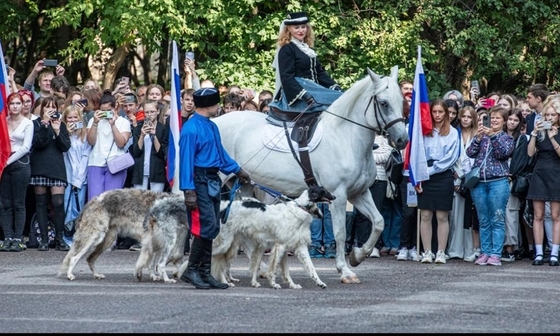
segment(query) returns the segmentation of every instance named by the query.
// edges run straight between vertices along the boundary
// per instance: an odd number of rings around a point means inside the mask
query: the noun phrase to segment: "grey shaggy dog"
[[[160,281],[162,280],[166,283],[176,283],[176,279],[169,279],[164,267],[169,263],[179,266],[183,259],[183,249],[188,231],[187,211],[183,197],[157,199],[154,204],[146,216],[143,223],[144,233],[142,240],[142,248],[135,269],[134,274],[139,281],[141,281],[143,268],[149,268],[152,281]],[[177,268],[173,276],[178,277],[178,272]],[[184,242],[179,245],[178,242]]]
[[[104,275],[96,271],[95,262],[102,253],[112,248],[118,235],[125,237],[130,237],[142,242],[144,231],[143,227],[144,219],[157,200],[172,199],[183,202],[183,195],[126,188],[107,191],[90,200],[83,209],[76,222],[76,231],[73,244],[65,257],[59,270],[59,276],[65,272],[69,280],[75,280],[73,270],[78,262],[89,250],[94,249],[87,258],[87,262],[95,279],[105,279]],[[183,257],[184,239],[177,242],[177,250]]]

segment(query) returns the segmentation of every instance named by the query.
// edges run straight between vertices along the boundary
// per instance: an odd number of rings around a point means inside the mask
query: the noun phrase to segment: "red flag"
[[[6,99],[9,94],[9,89],[8,80],[5,61],[1,42],[0,43],[0,177],[6,165],[7,160],[11,153],[11,144],[9,136],[7,123],[7,119],[8,108]]]

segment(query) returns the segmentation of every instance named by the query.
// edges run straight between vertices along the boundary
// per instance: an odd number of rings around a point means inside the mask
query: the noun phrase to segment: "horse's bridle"
[[[373,93],[364,111],[364,115],[366,114],[369,107],[374,103],[374,114],[378,128],[373,128],[359,123],[342,116],[333,113],[328,110],[323,111],[332,115],[375,132],[381,135],[387,135],[389,128],[396,124],[400,122],[405,123],[406,119],[402,117],[393,120],[387,123],[385,119],[382,114],[381,116],[378,112],[381,108],[376,95]],[[384,125],[383,129],[380,127],[381,123],[380,122],[380,118]]]

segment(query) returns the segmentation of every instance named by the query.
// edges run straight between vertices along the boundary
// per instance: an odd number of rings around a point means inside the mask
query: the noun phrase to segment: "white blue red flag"
[[[421,182],[429,179],[428,167],[425,150],[423,136],[432,132],[433,128],[430,110],[427,85],[421,59],[421,47],[418,45],[418,55],[413,86],[413,90],[408,133],[409,141],[405,153],[405,167],[409,172],[409,177],[412,185],[416,186]]]
[[[173,183],[178,179],[179,167],[179,141],[182,124],[181,119],[181,95],[178,56],[177,44],[173,40],[172,47],[172,61],[170,78],[171,76],[171,99],[169,124],[170,128],[169,135],[169,143],[167,161],[167,178],[173,192],[179,192],[179,183]]]
[[[8,107],[6,98],[10,94],[10,90],[8,81],[7,70],[6,66],[1,42],[0,43],[0,177],[4,169],[7,161],[11,153],[11,144],[8,131],[7,122]]]

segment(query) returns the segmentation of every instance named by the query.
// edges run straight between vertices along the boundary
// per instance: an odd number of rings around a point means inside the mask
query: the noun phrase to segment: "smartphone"
[[[104,113],[104,118],[107,119],[112,119],[114,115],[113,116],[113,111],[107,110],[109,111],[103,111]]]
[[[128,103],[136,103],[135,98],[133,95],[125,95],[125,102]]]
[[[190,51],[187,51],[185,57],[186,59],[195,60],[195,57],[194,52]]]
[[[486,114],[484,117],[483,115],[482,125],[485,127],[490,128],[490,119]]]
[[[76,102],[78,103],[85,106],[88,104],[88,100],[86,99],[81,99]]]
[[[59,62],[55,59],[44,59],[43,61],[43,65],[47,67],[56,67],[58,63]]]
[[[471,89],[476,89],[479,94],[480,94],[480,89],[479,82],[478,80],[474,80],[472,81],[471,82]]]
[[[83,127],[83,122],[79,121],[74,123],[75,129],[82,129]]]
[[[124,82],[128,85],[130,81],[129,77],[122,77],[121,80],[122,81]]]
[[[60,112],[56,111],[52,114],[51,118],[54,119],[59,119],[61,116]]]
[[[543,128],[543,130],[550,130],[552,126],[551,123],[551,121],[544,121],[542,122]]]
[[[491,98],[486,98],[482,104],[485,108],[489,109],[495,105],[495,100]]]

